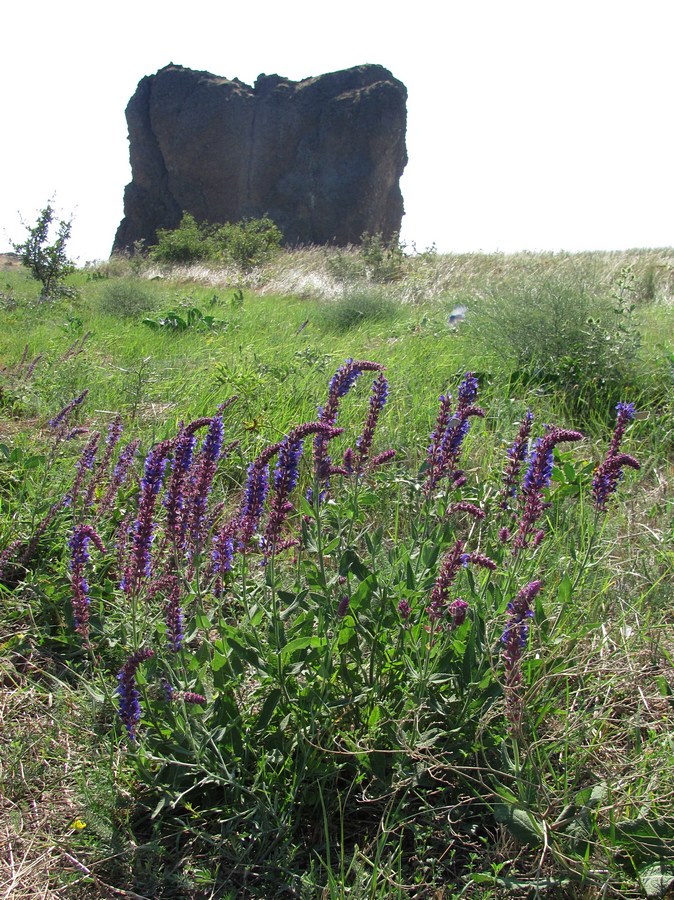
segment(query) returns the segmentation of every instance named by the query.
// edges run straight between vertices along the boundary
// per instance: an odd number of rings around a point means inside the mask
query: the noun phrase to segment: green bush
[[[150,251],[151,258],[157,262],[185,264],[204,261],[232,263],[244,271],[248,271],[264,262],[277,252],[282,240],[282,232],[269,217],[243,220],[237,223],[216,224],[200,223],[189,213],[184,213],[179,228],[172,230],[159,229],[157,233],[158,243]]]
[[[558,389],[574,414],[579,415],[608,412],[621,397],[635,394],[635,384],[638,378],[637,357],[640,341],[634,316],[634,307],[621,283],[610,292],[602,290],[579,275],[533,277],[527,281],[505,282],[469,306],[468,321],[471,336],[477,338],[488,354],[526,380]]]
[[[157,262],[166,263],[187,264],[212,259],[215,255],[215,247],[205,227],[197,222],[191,214],[185,212],[178,227],[174,229],[157,229],[157,244],[150,249],[150,257]]]
[[[107,314],[128,318],[146,313],[154,307],[155,301],[152,291],[146,283],[132,278],[107,280],[102,286],[100,296],[100,310]]]
[[[66,245],[71,233],[72,220],[57,220],[52,206],[49,202],[38,216],[36,224],[32,227],[26,226],[28,234],[24,242],[13,244],[13,248],[19,257],[21,264],[29,269],[33,277],[42,284],[42,297],[47,300],[65,292],[63,283],[66,277],[74,271],[74,264],[67,258]],[[49,243],[51,226],[56,224],[56,235],[53,243]]]
[[[347,331],[366,323],[378,323],[392,321],[396,317],[399,307],[395,300],[378,291],[364,289],[349,291],[339,298],[325,302],[322,306],[319,317],[324,327],[331,330],[342,332]]]
[[[249,271],[269,259],[278,252],[282,239],[282,233],[272,220],[267,217],[256,219],[247,219],[234,224],[227,223],[217,228],[213,233],[212,239],[219,253],[225,260],[233,263],[244,271]]]

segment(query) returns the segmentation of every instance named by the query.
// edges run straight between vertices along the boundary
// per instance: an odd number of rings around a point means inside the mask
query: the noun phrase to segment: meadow
[[[674,250],[583,254],[459,255],[413,252],[374,240],[359,250],[285,250],[254,266],[168,265],[135,256],[86,266],[67,276],[67,290],[47,301],[26,270],[8,264],[0,273],[0,793],[1,897],[239,898],[665,897],[674,885],[674,626],[672,578],[674,563]]]

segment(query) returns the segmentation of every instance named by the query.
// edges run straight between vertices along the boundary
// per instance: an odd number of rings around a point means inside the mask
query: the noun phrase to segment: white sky
[[[434,242],[441,251],[625,249],[674,245],[674,3],[669,0],[426,0],[403,4],[397,0],[310,0],[199,0],[189,3],[166,0],[117,0],[113,3],[38,0],[8,4],[1,15],[1,122],[0,251],[24,236],[19,212],[28,223],[53,194],[60,212],[74,216],[70,253],[83,261],[107,257],[123,211],[123,187],[130,179],[125,107],[140,78],[171,62],[252,83],[260,72],[297,79],[369,62],[383,64],[408,87],[408,165],[401,184],[406,208],[402,237],[422,249]]]

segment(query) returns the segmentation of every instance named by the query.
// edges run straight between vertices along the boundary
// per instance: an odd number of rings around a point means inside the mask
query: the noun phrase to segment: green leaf
[[[496,821],[504,825],[513,837],[520,842],[532,846],[538,846],[542,843],[543,827],[542,823],[538,820],[527,810],[513,804],[495,804],[493,813]]]
[[[647,898],[663,898],[674,883],[674,866],[661,862],[647,865],[638,872],[638,879]]]
[[[565,605],[570,601],[572,594],[572,584],[571,580],[567,574],[565,574],[560,583],[558,589],[558,599],[559,603]]]
[[[325,646],[328,638],[316,635],[297,638],[291,641],[283,647],[281,654],[282,659],[284,662],[291,658],[294,653],[303,649],[319,647]]]
[[[258,717],[255,728],[258,733],[263,732],[268,726],[282,696],[280,689],[274,688],[269,693],[263,704]]]

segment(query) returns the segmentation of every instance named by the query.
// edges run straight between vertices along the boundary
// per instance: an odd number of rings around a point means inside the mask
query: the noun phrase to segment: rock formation
[[[132,180],[125,190],[123,217],[112,250],[130,249],[137,240],[155,243],[157,228],[176,228],[185,210],[201,221],[222,223],[269,215],[281,229],[287,244],[357,244],[364,232],[389,237],[399,230],[404,207],[398,181],[406,164],[406,87],[381,66],[367,65],[294,82],[277,75],[260,75],[254,86],[171,64],[141,80],[126,109],[129,134]]]

